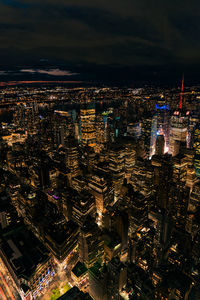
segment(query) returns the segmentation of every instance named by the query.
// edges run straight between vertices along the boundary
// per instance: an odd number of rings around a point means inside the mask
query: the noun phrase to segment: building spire
[[[184,74],[183,72],[182,80],[182,84],[180,98],[179,109],[182,109],[183,103],[183,95],[184,81]]]

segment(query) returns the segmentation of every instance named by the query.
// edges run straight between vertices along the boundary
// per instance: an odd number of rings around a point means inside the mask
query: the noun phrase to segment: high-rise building
[[[151,116],[149,116],[145,117],[147,116],[143,117],[142,121],[141,122],[141,134],[144,141],[145,149],[146,154],[149,159],[150,153],[150,147],[151,131],[151,126],[152,120]]]
[[[79,159],[78,146],[74,138],[73,137],[69,137],[67,140],[66,145],[66,165],[69,169],[71,174],[71,178],[78,176],[80,170],[79,169]]]
[[[154,188],[154,184],[153,180],[154,176],[154,171],[150,160],[147,160],[137,159],[136,163],[133,169],[133,173],[132,173],[130,181],[131,184],[134,188],[134,190],[140,192],[146,196],[149,196],[153,194]]]
[[[152,157],[155,153],[156,149],[156,145],[157,135],[161,135],[162,134],[164,138],[164,152],[165,154],[168,150],[169,144],[169,106],[164,103],[166,102],[161,101],[160,103],[156,104],[156,113],[152,119],[151,133],[150,152],[150,157]]]
[[[100,177],[97,175],[93,176],[89,179],[88,187],[89,186],[91,194],[95,197],[96,205],[96,210],[101,219],[101,217],[107,206],[113,202],[113,189],[103,177]]]
[[[91,103],[86,103],[84,104],[83,104],[80,110],[81,129],[81,140],[83,145],[86,145],[92,147],[96,146],[96,138],[95,119],[95,105]]]
[[[165,141],[164,136],[160,134],[160,135],[157,136],[156,143],[156,147],[155,151],[156,155],[163,155],[164,153]]]
[[[129,182],[131,175],[133,171],[136,159],[136,153],[134,145],[130,142],[131,143],[127,143],[124,145],[125,161],[125,177],[127,180],[127,182]]]
[[[128,196],[127,194],[127,199],[129,211],[129,222],[130,226],[129,227],[129,231],[131,235],[135,232],[136,232],[139,227],[141,226],[145,226],[146,221],[147,223],[148,215],[148,197],[146,197],[142,194],[138,192],[134,192],[134,191],[130,189],[129,192]]]
[[[181,189],[182,188],[186,185],[187,175],[187,166],[188,164],[187,157],[180,153],[178,155],[174,156],[172,160],[173,168],[173,182],[175,182],[176,186]]]
[[[160,155],[154,155],[151,160],[154,171],[154,186],[156,198],[156,204],[159,208],[166,209],[168,208],[169,196],[169,192],[170,186],[172,179],[172,171],[171,156],[167,154],[159,156]]]
[[[180,110],[177,109],[173,114],[170,120],[170,132],[169,145],[170,143],[169,153],[173,156],[177,155],[179,153],[180,143],[182,142],[186,142],[187,138],[188,130],[188,116],[187,112],[184,111],[179,109]]]
[[[90,217],[88,217],[83,225],[80,229],[79,240],[79,260],[85,264],[87,268],[89,268],[93,266],[96,262],[102,262],[104,252],[103,251],[104,241],[103,243],[102,233],[97,224],[96,224],[94,219]]]
[[[114,189],[114,201],[116,201],[119,199],[121,186],[122,186],[125,175],[125,169],[124,165],[125,159],[124,154],[124,150],[122,146],[116,143],[114,144],[112,144],[112,145],[109,152],[109,169],[112,177]]]
[[[71,204],[72,208],[70,209],[72,210],[71,215],[72,220],[78,224],[79,226],[83,226],[84,223],[88,215],[94,216],[96,211],[95,206],[95,201],[94,197],[90,194],[88,190],[84,190],[79,193],[77,193],[73,200]]]

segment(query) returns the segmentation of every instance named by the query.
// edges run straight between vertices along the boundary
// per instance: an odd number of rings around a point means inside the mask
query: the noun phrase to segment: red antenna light
[[[180,98],[179,109],[182,109],[183,103],[183,95],[184,81],[184,73],[182,79],[182,84]]]

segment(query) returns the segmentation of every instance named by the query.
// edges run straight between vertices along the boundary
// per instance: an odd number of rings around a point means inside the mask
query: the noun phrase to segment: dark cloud
[[[166,1],[162,0],[68,0],[2,0],[0,4],[0,64],[5,66],[6,62],[14,67],[18,65],[23,65],[28,68],[40,62],[42,58],[58,62],[57,66],[50,65],[49,68],[59,68],[59,63],[76,68],[80,65],[85,66],[92,64],[98,66],[106,65],[133,66],[155,66],[200,64],[200,24],[199,20],[200,14],[200,0],[170,0]]]

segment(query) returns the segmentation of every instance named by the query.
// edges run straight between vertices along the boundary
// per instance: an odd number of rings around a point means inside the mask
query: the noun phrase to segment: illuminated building
[[[139,191],[140,192],[146,196],[152,195],[153,191],[154,191],[153,182],[154,175],[153,168],[151,165],[151,162],[148,160],[144,160],[138,159],[133,169],[133,172],[131,176],[130,182],[134,188],[135,191]]]
[[[107,114],[105,112],[102,114],[98,114],[96,118],[96,144],[97,142],[96,148],[96,152],[101,152],[101,151],[104,147],[104,143],[106,143],[108,139],[107,124]]]
[[[67,222],[65,226],[61,227],[61,226],[56,230],[53,228],[48,227],[50,229],[46,232],[46,236],[44,240],[45,244],[51,251],[58,261],[63,261],[69,254],[72,251],[76,248],[78,241],[78,236],[79,232],[78,230],[78,226],[70,221],[68,222]]]
[[[187,211],[189,202],[189,198],[190,190],[188,187],[183,187],[180,185],[179,187],[175,185],[171,185],[170,189],[169,198],[170,207],[172,216],[175,222],[177,227],[185,228],[187,215]]]
[[[151,117],[144,117],[141,121],[141,134],[144,141],[145,149],[146,154],[149,159],[150,153],[150,146],[151,130],[151,125],[152,121]]]
[[[134,137],[136,139],[138,139],[141,135],[141,124],[137,122],[135,123],[129,123],[127,126],[127,134]]]
[[[180,154],[177,155],[173,157],[172,161],[173,165],[173,182],[175,182],[176,186],[181,189],[183,187],[186,185],[187,175],[187,166],[188,164],[187,157],[180,153]]]
[[[95,262],[101,262],[103,258],[103,253],[104,255],[103,249],[104,241],[103,243],[102,233],[98,226],[94,221],[94,219],[88,217],[83,225],[80,229],[79,240],[79,260],[82,262],[89,268],[93,266]]]
[[[90,103],[85,103],[87,104],[84,104],[80,111],[81,129],[81,140],[83,145],[86,145],[92,147],[96,146],[96,138],[95,119],[95,108],[94,104]]]
[[[140,226],[145,226],[146,221],[147,223],[148,209],[148,197],[147,197],[142,194],[138,192],[134,192],[131,188],[127,197],[128,198],[129,216],[129,221],[130,227],[129,225],[129,230],[131,234],[135,232]]]
[[[155,153],[156,144],[157,136],[158,134],[162,134],[164,137],[164,153],[168,152],[169,142],[169,109],[168,105],[162,104],[161,105],[160,103],[156,105],[156,114],[153,116],[152,121],[151,132],[150,151],[150,157],[152,157]]]
[[[170,134],[169,143],[170,147],[169,152],[173,156],[177,155],[179,152],[180,142],[186,142],[188,131],[188,115],[187,111],[186,113],[182,110],[176,110],[170,120]]]
[[[111,232],[106,232],[104,235],[104,258],[106,262],[108,262],[112,260],[114,258],[120,256],[122,250],[122,246],[121,239],[117,232],[115,231],[109,231]]]
[[[48,251],[34,235],[29,231],[23,227],[18,226],[15,230],[8,232],[1,241],[1,248],[0,253],[1,257],[17,287],[18,287],[19,293],[26,299],[33,297],[33,299],[39,296],[52,280],[55,275],[55,268],[54,264],[53,259]]]
[[[88,190],[84,190],[79,193],[79,195],[77,192],[77,194],[72,201],[72,211],[71,216],[72,220],[78,224],[79,226],[83,226],[84,223],[88,215],[94,216],[96,210],[95,205],[95,201],[94,197],[90,194]]]
[[[116,201],[119,199],[120,193],[120,189],[123,182],[125,176],[124,161],[125,161],[124,154],[124,150],[122,146],[118,144],[112,144],[109,154],[109,170],[110,170],[113,182],[114,190],[114,201]]]
[[[74,138],[70,137],[67,139],[66,146],[66,164],[67,168],[69,168],[71,175],[71,177],[76,177],[79,173],[80,172],[79,167],[79,161],[78,146]]]
[[[76,265],[74,267],[71,272],[71,277],[76,285],[80,287],[81,289],[85,291],[87,288],[88,283],[87,282],[87,270],[88,270],[84,263],[81,263],[79,260]]]
[[[191,113],[189,117],[189,121],[188,132],[187,144],[188,148],[193,148],[195,139],[195,129],[198,128],[199,118],[199,116],[197,115],[195,115]]]
[[[113,202],[113,191],[112,187],[108,185],[108,183],[104,178],[97,175],[90,177],[88,185],[90,189],[91,194],[95,197],[96,204],[96,208],[97,212],[101,218],[102,215],[107,206]]]
[[[187,161],[187,174],[186,185],[191,189],[198,180],[198,179],[195,172],[194,161],[194,153],[195,155],[194,149],[190,149],[186,148],[182,151],[181,149],[181,154],[182,152],[185,156]]]
[[[79,192],[81,192],[83,189],[87,188],[87,184],[86,179],[84,176],[80,175],[77,176],[72,178],[71,184],[73,188]]]
[[[128,183],[132,174],[135,163],[136,157],[136,152],[134,147],[132,143],[127,143],[124,145],[125,161],[125,177],[127,180]]]

